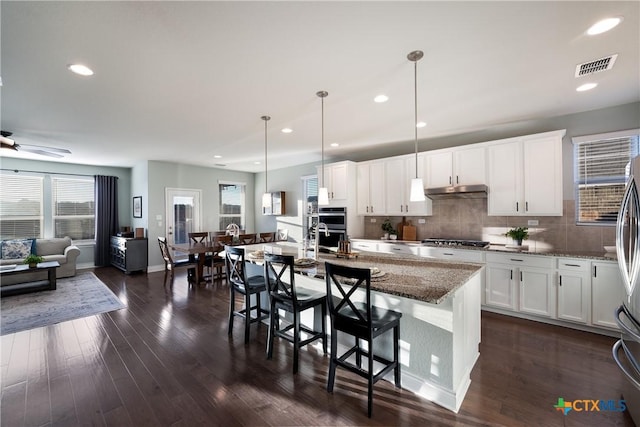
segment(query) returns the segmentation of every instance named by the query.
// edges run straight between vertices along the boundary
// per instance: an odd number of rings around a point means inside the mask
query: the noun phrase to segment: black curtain
[[[110,265],[110,237],[116,234],[119,230],[118,217],[118,201],[117,182],[118,178],[113,176],[101,176],[95,175],[95,238],[96,242],[94,256],[94,262],[96,266],[106,266]]]

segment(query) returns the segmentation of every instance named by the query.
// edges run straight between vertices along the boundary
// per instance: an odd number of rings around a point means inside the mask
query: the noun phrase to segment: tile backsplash
[[[429,238],[451,238],[483,240],[496,244],[513,244],[512,240],[503,235],[512,227],[529,227],[529,239],[522,243],[536,250],[552,250],[578,252],[603,252],[603,246],[615,246],[615,226],[576,226],[575,221],[575,200],[567,200],[563,202],[563,217],[491,216],[487,216],[487,199],[441,199],[433,201],[433,216],[405,217],[406,221],[410,221],[416,228],[418,240]],[[365,238],[378,239],[384,234],[380,227],[385,218],[389,218],[395,226],[403,220],[401,216],[379,216],[381,217],[364,217]],[[528,226],[528,220],[538,220],[538,226]],[[425,220],[423,224],[419,224],[421,219]],[[375,223],[371,222],[372,218],[376,219]]]

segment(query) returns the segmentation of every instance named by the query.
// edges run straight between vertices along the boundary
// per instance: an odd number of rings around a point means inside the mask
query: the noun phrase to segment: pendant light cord
[[[328,92],[324,91],[319,91],[315,94],[321,98],[321,170],[322,168],[321,175],[321,183],[320,187],[324,187],[324,97],[328,96]]]
[[[267,180],[268,174],[268,167],[267,146],[267,123],[269,119],[270,121],[270,116],[262,116],[261,119],[264,120],[265,132],[265,144],[264,142],[265,150],[265,193],[269,192],[268,191],[268,184]]]
[[[414,129],[415,135],[414,139],[415,153],[415,173],[416,171],[415,177],[418,178],[418,151],[417,142],[418,138],[417,133],[418,133],[417,128],[417,59],[414,63]]]

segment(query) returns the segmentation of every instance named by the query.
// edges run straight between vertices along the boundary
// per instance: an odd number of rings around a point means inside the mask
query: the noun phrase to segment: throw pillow
[[[32,248],[34,241],[33,239],[17,239],[13,240],[7,240],[2,242],[1,252],[2,254],[2,259],[20,259],[25,258],[32,253]]]

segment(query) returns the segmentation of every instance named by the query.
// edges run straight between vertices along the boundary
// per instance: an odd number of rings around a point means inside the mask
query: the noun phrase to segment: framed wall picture
[[[136,218],[142,218],[142,196],[137,196],[133,197],[133,217]]]

